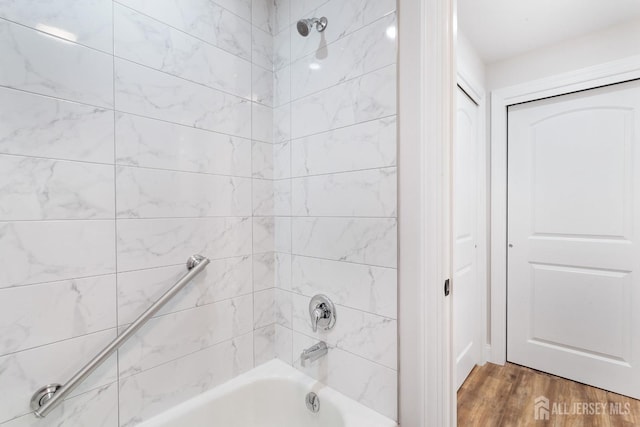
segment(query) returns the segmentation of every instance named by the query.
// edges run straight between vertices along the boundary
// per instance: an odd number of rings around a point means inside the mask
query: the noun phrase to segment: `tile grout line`
[[[389,367],[378,362],[353,352],[345,349],[334,344],[328,344],[329,350],[333,349],[337,349],[344,352],[349,354],[354,357],[367,361],[378,366],[396,373],[399,371]],[[292,332],[313,340],[317,340],[318,338],[308,334],[304,332],[299,331],[295,329],[286,327],[281,325],[281,326],[291,330]]]
[[[96,278],[117,275],[135,273],[146,271],[156,270],[181,266],[185,266],[183,262],[180,263],[166,264],[148,267],[138,268],[130,270],[114,271],[106,273],[103,273],[86,276],[77,276],[47,281],[0,287],[0,294],[5,291],[24,288],[32,286],[51,285],[58,283]],[[211,262],[215,262],[249,257],[252,254],[241,254],[237,255],[234,255],[217,258],[210,258]],[[241,218],[248,218],[246,217],[238,217]]]
[[[371,311],[360,308],[355,307],[355,306],[337,302],[334,302],[336,306],[344,308],[344,309],[356,311],[365,314],[381,318],[392,321],[396,321],[399,319],[390,316],[381,314]],[[296,296],[308,298],[310,299],[313,295],[296,290],[292,289],[291,290],[283,289],[279,289],[280,291],[289,293]]]
[[[252,334],[252,329],[239,335],[224,339],[218,342],[212,344],[187,353],[183,355],[177,357],[163,362],[153,366],[136,372],[128,375],[125,375],[123,379],[125,380],[150,371],[167,365],[181,360],[194,355],[200,352],[209,350],[214,347],[232,342],[247,335]]]
[[[114,331],[118,335],[120,329],[129,325],[133,322],[125,322],[121,324],[119,323],[114,327],[109,327],[92,331],[89,331],[79,335],[64,338],[16,350],[0,355],[0,358],[11,356],[49,346],[84,338],[94,335],[110,331]],[[166,312],[162,312],[153,316],[150,320],[159,320],[171,315],[179,314],[194,310],[203,309],[203,308],[222,303],[229,302],[246,297],[252,296],[252,292],[246,292],[215,300],[205,304],[191,306]],[[115,358],[119,359],[119,355]]]
[[[289,156],[289,172],[288,177],[290,185],[289,199],[290,213],[293,211],[293,196],[292,187],[293,181],[291,180],[293,160],[292,130],[293,126],[292,101],[293,80],[292,75],[293,32],[291,28],[289,30],[289,83],[288,105],[289,111],[289,129],[288,134]],[[290,240],[289,255],[290,260],[289,264],[289,282],[293,288],[293,220],[290,218],[289,223]],[[292,367],[293,365],[294,355],[293,334],[291,334],[291,352],[290,357]],[[292,2],[288,1],[289,11],[289,21],[292,21]],[[293,323],[293,302],[290,303],[290,315],[291,323]]]
[[[111,4],[112,8],[112,58],[113,70],[112,79],[113,101],[113,168],[114,173],[113,177],[114,191],[114,242],[115,278],[115,308],[116,330],[116,336],[119,335],[119,313],[118,270],[118,216],[117,201],[118,195],[117,190],[117,143],[116,120],[116,80],[115,47],[115,4],[112,0]],[[120,350],[118,349],[115,354],[116,362],[116,376],[117,384],[116,393],[117,421],[119,426],[121,421],[120,406]]]
[[[207,132],[239,139],[247,141],[253,139],[238,135],[227,133],[212,129],[175,122],[160,118],[134,112],[121,110],[90,103],[58,97],[0,84],[0,88],[32,95],[44,97],[61,102],[66,102],[94,108],[107,111],[114,110],[116,113],[129,115],[145,119],[158,121],[203,132]],[[291,143],[300,141],[300,140],[353,127],[367,123],[389,119],[397,117],[397,112],[356,122],[340,126],[332,127],[320,131],[298,136],[290,136]],[[268,142],[256,140],[258,142],[275,145],[287,141],[272,142]],[[328,88],[328,89],[335,88],[337,85]],[[282,105],[291,104],[290,101]],[[252,102],[243,98],[247,102]],[[315,94],[322,92],[320,91]]]
[[[249,61],[252,59],[249,59],[215,44],[199,36],[189,33],[182,29],[181,29],[141,11],[122,3],[118,0],[114,0],[114,3],[116,3],[120,6],[130,10],[156,22],[166,26],[201,42],[225,52],[245,61]],[[241,19],[245,22],[250,23],[241,17],[226,9],[214,2],[217,6],[224,10],[225,10]]]
[[[250,124],[251,148],[250,152],[251,182],[251,245],[251,283],[252,287],[251,300],[251,333],[252,345],[251,352],[252,368],[256,367],[256,344],[255,321],[255,299],[256,291],[255,286],[254,267],[255,259],[254,236],[255,231],[254,222],[255,211],[254,204],[254,192],[255,188],[254,167],[254,144],[253,105],[251,105],[249,122]],[[250,84],[251,90],[251,98],[253,98],[254,90],[254,61],[253,54],[254,50],[253,23],[250,22],[250,52],[251,74],[251,80]],[[253,20],[253,2],[250,2],[251,16],[251,21]]]

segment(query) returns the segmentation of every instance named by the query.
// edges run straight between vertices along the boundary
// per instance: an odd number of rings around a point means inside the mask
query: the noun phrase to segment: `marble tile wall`
[[[271,358],[278,357],[386,416],[397,418],[396,301],[396,0],[0,0],[0,331],[0,426],[131,426]],[[183,274],[186,257],[198,251],[213,259],[208,268],[44,421],[36,421],[27,408],[32,391],[46,382],[64,381]],[[339,322],[331,332],[312,333],[306,307],[310,296],[325,292],[337,303]],[[326,32],[303,38],[294,30],[297,19],[324,15],[330,20]],[[321,338],[330,345],[329,356],[314,364],[300,366],[299,352]]]
[[[284,337],[269,319],[283,316],[273,303],[283,298],[269,283],[284,273],[271,267],[285,265],[273,248],[284,243],[271,237],[279,221],[272,216],[289,206],[284,198],[274,199],[273,179],[281,176],[274,166],[289,160],[289,151],[273,145],[274,72],[271,9],[268,0],[0,0],[0,397],[0,426],[131,426],[255,366],[273,355],[271,342]],[[33,391],[46,383],[65,381],[185,272],[184,263],[192,253],[201,253],[212,259],[210,266],[45,420],[37,421],[27,405]]]
[[[253,175],[262,179],[264,191],[254,192],[254,248],[265,250],[254,267],[254,275],[262,277],[254,297],[256,336],[256,361],[278,357],[352,398],[391,418],[397,419],[397,314],[396,91],[396,0],[271,0],[268,21],[258,27],[273,34],[273,137],[271,145],[254,145],[254,159],[260,159],[260,168]],[[337,305],[338,322],[332,331],[312,332],[308,311],[309,298],[320,293],[328,295]],[[312,31],[306,39],[297,33],[295,21],[312,17],[326,16],[329,23],[323,34]],[[329,354],[318,362],[301,365],[299,356],[302,350],[318,341],[325,340],[330,348]],[[267,11],[254,9],[254,15],[267,16]]]

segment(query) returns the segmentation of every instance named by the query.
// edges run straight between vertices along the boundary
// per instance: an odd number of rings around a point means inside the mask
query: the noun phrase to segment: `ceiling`
[[[470,41],[483,61],[488,64],[512,57],[521,53],[600,30],[640,17],[640,0],[463,0],[458,0],[458,27]]]

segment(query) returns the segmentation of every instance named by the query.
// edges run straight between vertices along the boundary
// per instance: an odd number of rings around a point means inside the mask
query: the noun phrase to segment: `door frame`
[[[507,106],[623,82],[630,80],[640,79],[640,55],[614,61],[500,89],[491,93],[491,116],[490,121],[491,137],[491,210],[490,289],[491,295],[490,302],[491,340],[489,361],[501,365],[506,363],[507,351],[507,210]]]
[[[398,261],[398,272],[399,422],[402,427],[456,426],[456,399],[452,358],[451,298],[444,295],[444,281],[451,276],[451,226],[450,215],[451,155],[453,128],[453,95],[455,80],[453,49],[455,0],[398,0]]]

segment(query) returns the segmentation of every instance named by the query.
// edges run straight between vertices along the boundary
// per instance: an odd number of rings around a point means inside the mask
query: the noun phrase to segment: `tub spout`
[[[328,353],[328,347],[324,341],[321,341],[307,349],[303,350],[300,357],[301,362],[302,366],[305,366],[305,362],[308,361],[313,362],[317,360]]]

